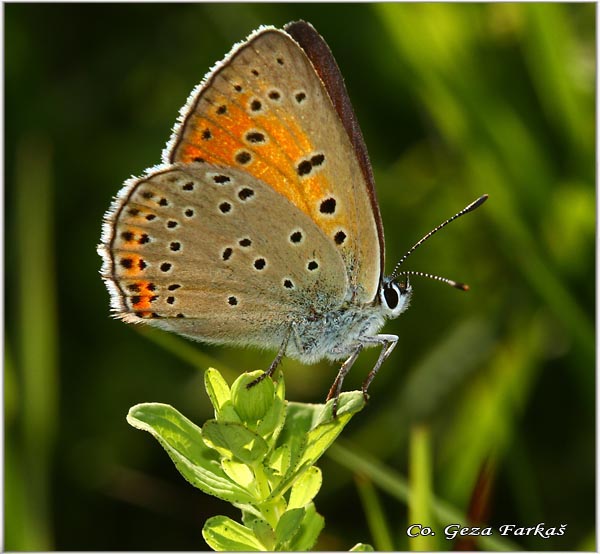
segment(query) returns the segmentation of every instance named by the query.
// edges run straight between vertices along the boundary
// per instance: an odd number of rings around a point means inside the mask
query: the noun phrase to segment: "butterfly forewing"
[[[176,130],[167,157],[169,162],[216,164],[239,169],[262,181],[274,191],[286,198],[321,229],[333,248],[338,250],[344,261],[347,278],[348,298],[358,304],[372,301],[376,294],[380,279],[381,252],[377,224],[365,179],[347,134],[320,78],[304,52],[290,36],[276,29],[266,29],[257,33],[241,46],[236,48],[212,74],[191,98],[181,124]]]
[[[383,224],[376,194],[374,176],[368,152],[364,138],[349,97],[341,71],[328,45],[311,24],[304,21],[296,21],[285,25],[284,29],[303,50],[310,61],[322,82],[343,126],[344,126],[359,165],[362,171],[377,229],[380,249],[380,277],[383,277],[385,252]]]
[[[341,305],[348,286],[342,258],[331,241],[311,219],[265,183],[240,170],[196,163],[174,166],[129,183],[116,202],[106,224],[103,274],[113,291],[113,307],[120,317],[131,322],[142,321],[196,338],[218,342],[236,342],[279,347],[291,322],[303,317],[312,310],[326,311]]]

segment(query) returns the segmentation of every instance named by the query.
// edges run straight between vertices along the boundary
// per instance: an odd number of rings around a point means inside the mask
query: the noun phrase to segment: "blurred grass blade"
[[[596,539],[596,530],[591,530],[576,548],[577,551],[581,551],[598,552],[598,545]]]
[[[435,522],[432,517],[431,508],[433,496],[432,489],[432,468],[430,446],[430,432],[428,427],[422,424],[412,425],[410,432],[409,468],[410,488],[410,494],[408,500],[409,511],[408,520],[408,525],[417,524],[435,529]],[[438,550],[435,537],[431,535],[420,535],[413,538],[409,541],[409,548],[414,551],[433,551]]]
[[[488,320],[477,317],[459,322],[455,327],[449,329],[447,335],[440,338],[424,357],[418,361],[404,380],[399,378],[396,391],[391,390],[381,400],[386,402],[386,407],[369,415],[369,422],[354,433],[353,440],[369,447],[371,453],[380,458],[385,458],[397,451],[398,447],[405,443],[410,423],[433,418],[447,407],[448,402],[468,384],[473,374],[478,372],[484,362],[493,350],[494,331]],[[400,366],[397,374],[404,374],[407,368]],[[388,431],[392,424],[396,431],[391,437]],[[393,372],[393,360],[389,360],[390,367]]]
[[[499,344],[490,364],[484,373],[477,375],[464,395],[454,421],[446,433],[439,454],[442,461],[439,475],[444,486],[444,496],[461,505],[466,505],[483,463],[490,457],[501,456],[510,444],[518,426],[525,406],[541,369],[540,355],[544,350],[543,345],[550,340],[543,316],[533,317],[523,317],[515,321],[514,330],[504,343]]]
[[[15,431],[17,426],[20,403],[16,372],[13,357],[10,350],[10,344],[5,339],[4,364],[4,464],[4,529],[6,534],[5,543],[13,548],[28,544],[26,527],[22,523],[26,518],[27,481],[23,473],[22,452],[18,435]]]
[[[505,455],[506,470],[510,477],[509,482],[515,501],[515,511],[517,515],[517,520],[524,521],[528,519],[531,520],[543,521],[544,510],[540,492],[540,487],[537,480],[535,469],[528,451],[532,446],[526,443],[520,435],[517,433],[513,439],[513,445]]]
[[[359,474],[355,476],[355,481],[373,541],[376,551],[395,551],[392,538],[386,518],[385,511],[381,503],[377,492],[371,480],[363,475]]]
[[[569,58],[577,47],[577,29],[570,28],[571,20],[565,17],[561,5],[531,3],[524,10],[529,32],[523,35],[525,52],[533,82],[537,89],[537,95],[543,105],[546,116],[568,139],[566,143],[572,148],[571,154],[577,160],[594,140],[594,120],[587,116],[593,108],[576,88],[577,84],[576,73],[582,69],[569,63]]]
[[[361,473],[367,476],[384,491],[403,503],[408,504],[409,500],[409,487],[406,479],[390,468],[353,446],[346,446],[344,440],[338,439],[327,452],[327,456],[344,467],[355,473]],[[432,496],[430,509],[433,515],[441,525],[456,524],[467,526],[466,517],[462,512],[444,501]],[[521,547],[506,539],[495,536],[481,536],[476,538],[479,545],[482,549],[498,551],[521,551]]]
[[[58,397],[56,288],[54,258],[53,205],[51,175],[51,153],[47,140],[29,137],[18,143],[16,170],[16,229],[18,260],[18,298],[19,344],[17,365],[22,373],[22,397],[21,412],[23,436],[23,449],[21,453],[27,491],[25,516],[21,524],[26,542],[20,545],[7,545],[11,549],[34,550],[51,550],[53,545],[49,478],[51,457],[55,441]]]
[[[513,267],[513,273],[521,273],[540,300],[551,309],[557,321],[561,323],[565,334],[572,337],[586,363],[578,365],[584,367],[593,363],[595,354],[594,324],[589,312],[580,302],[575,293],[555,270],[543,244],[537,223],[546,206],[549,190],[561,177],[561,171],[532,127],[525,125],[508,98],[495,87],[493,78],[486,79],[476,78],[479,65],[477,43],[482,40],[478,26],[469,23],[481,7],[469,6],[459,18],[456,7],[450,4],[424,4],[407,11],[401,4],[384,3],[378,5],[376,10],[383,28],[387,31],[394,55],[406,65],[411,76],[406,82],[413,90],[414,95],[421,100],[448,148],[463,155],[459,163],[469,183],[478,186],[477,194],[483,185],[491,199],[485,211],[493,221],[498,243]],[[551,8],[549,18],[542,25],[538,7],[531,10],[541,38],[558,25]],[[594,386],[592,373],[584,370],[578,374],[582,391],[587,395],[593,394]],[[553,67],[555,62],[550,62],[561,44],[549,45],[547,39],[537,43],[539,49],[546,49],[542,57]],[[571,93],[562,88],[560,104],[572,105]],[[593,146],[593,133],[588,133],[590,138],[582,150],[589,154]],[[569,121],[580,120],[569,107]],[[566,126],[580,128],[582,123],[567,123]],[[553,81],[562,76],[554,71]],[[421,47],[424,42],[429,46],[426,50]],[[421,71],[425,63],[429,71]]]
[[[225,376],[227,381],[232,381],[240,375],[239,371],[227,366],[221,361],[205,353],[192,342],[177,335],[162,330],[154,329],[149,326],[140,326],[134,327],[140,334],[174,355],[181,360],[204,372],[207,367],[219,367],[219,371]]]

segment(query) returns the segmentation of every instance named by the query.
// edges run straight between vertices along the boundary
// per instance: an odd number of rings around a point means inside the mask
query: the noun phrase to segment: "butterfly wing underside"
[[[379,243],[380,273],[380,280],[383,275],[385,258],[384,230],[376,194],[374,177],[367,149],[360,126],[353,109],[341,72],[333,55],[328,45],[311,24],[304,21],[296,21],[285,25],[284,29],[298,44],[304,51],[323,83],[335,109],[345,129],[362,172],[377,229]]]
[[[112,293],[112,307],[119,317],[129,322],[144,322],[194,338],[209,341],[279,347],[291,322],[316,310],[330,310],[342,302],[348,285],[342,260],[330,241],[311,219],[265,183],[240,170],[193,163],[176,165],[130,181],[119,195],[105,223],[103,275]]]
[[[317,225],[335,246],[343,259],[348,281],[347,299],[358,305],[371,302],[375,298],[380,282],[383,259],[382,230],[365,150],[358,149],[330,97],[328,90],[304,50],[287,33],[267,27],[258,31],[245,42],[235,48],[192,94],[164,157],[168,163],[205,163],[238,168],[259,179],[288,200]],[[337,92],[346,99],[346,109],[352,110],[336,66],[341,87]]]

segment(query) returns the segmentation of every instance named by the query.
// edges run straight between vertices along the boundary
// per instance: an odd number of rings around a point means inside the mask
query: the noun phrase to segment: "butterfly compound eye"
[[[406,309],[410,296],[411,289],[407,279],[403,282],[398,282],[391,280],[384,280],[383,285],[380,291],[380,300],[383,307],[390,312],[389,317],[396,317]]]
[[[393,310],[397,307],[399,301],[399,297],[401,292],[395,282],[391,282],[388,284],[384,285],[383,294],[383,299],[388,309]]]

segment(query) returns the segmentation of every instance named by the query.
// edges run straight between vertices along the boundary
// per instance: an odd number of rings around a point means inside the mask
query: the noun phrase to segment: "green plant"
[[[206,493],[228,501],[242,511],[241,524],[225,516],[216,516],[207,520],[203,528],[203,535],[207,543],[216,551],[307,550],[313,547],[324,524],[323,517],[317,513],[313,501],[322,483],[321,471],[314,465],[341,432],[352,416],[364,407],[363,393],[357,391],[340,394],[337,418],[332,416],[332,400],[323,405],[286,402],[283,376],[280,371],[275,380],[265,379],[251,389],[246,386],[263,372],[257,371],[240,375],[230,388],[218,370],[210,369],[205,374],[205,386],[215,411],[215,418],[208,421],[200,428],[169,405],[154,403],[139,404],[130,409],[127,419],[132,426],[150,432],[166,450],[180,472],[190,483]],[[372,550],[368,545],[358,544],[352,550]]]

